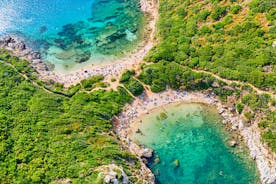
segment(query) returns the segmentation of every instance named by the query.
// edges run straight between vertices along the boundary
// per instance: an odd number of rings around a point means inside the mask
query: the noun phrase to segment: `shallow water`
[[[67,71],[83,65],[78,63],[87,63],[100,64],[124,55],[136,46],[139,41],[142,37],[142,29],[143,15],[137,5],[139,1],[135,0],[121,1],[123,0],[30,0],[0,0],[0,35],[11,34],[15,34],[25,39],[30,47],[39,51],[43,54],[43,59],[55,65],[57,70],[62,71]]]
[[[155,175],[159,183],[164,184],[168,184],[172,183],[179,184],[204,184],[208,183],[227,184],[240,184],[259,183],[259,175],[254,161],[248,157],[248,150],[242,145],[233,148],[228,145],[228,141],[231,140],[231,135],[225,131],[220,118],[215,109],[198,104],[182,104],[169,106],[164,109],[155,110],[141,119],[143,121],[137,123],[141,133],[135,133],[130,137],[137,143],[153,149],[155,151],[155,155],[149,166]],[[165,112],[168,117],[164,121],[160,115],[161,112]]]

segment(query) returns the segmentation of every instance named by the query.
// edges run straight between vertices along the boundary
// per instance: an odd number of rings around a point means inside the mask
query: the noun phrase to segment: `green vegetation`
[[[119,87],[117,92],[100,90],[89,93],[83,93],[79,91],[71,97],[62,94],[52,93],[43,88],[38,87],[33,84],[32,80],[37,80],[32,74],[33,70],[29,67],[28,63],[7,55],[7,53],[1,53],[0,58],[15,65],[18,71],[24,73],[32,79],[28,81],[11,67],[0,62],[0,82],[1,86],[0,95],[0,158],[0,183],[54,183],[61,179],[69,179],[74,183],[93,183],[95,176],[94,169],[101,165],[115,163],[123,167],[129,175],[134,169],[139,168],[139,164],[134,156],[125,151],[120,145],[118,140],[113,134],[111,130],[112,126],[110,122],[112,116],[118,114],[124,105],[132,99],[128,94],[125,89]],[[85,87],[90,89],[91,85],[101,79],[101,77],[95,77],[81,82]]]
[[[134,96],[138,96],[142,94],[144,90],[144,89],[141,83],[136,80],[136,79],[131,78],[128,80],[129,81],[124,84],[125,86]]]
[[[263,115],[259,118],[261,119],[258,124],[258,125],[262,130],[262,137],[265,142],[269,145],[272,150],[272,151],[276,152],[276,123],[275,125],[276,119],[276,112],[272,110],[271,111],[271,107],[275,108],[275,104],[272,102],[276,99],[272,99],[269,95],[260,95],[254,94],[250,93],[252,94],[246,94],[242,96],[241,100],[242,104],[240,105],[249,107],[250,111],[247,110],[244,114],[246,118],[250,119],[254,118],[254,115],[258,113],[262,114]]]
[[[159,116],[160,118],[160,120],[164,120],[168,118],[167,114],[165,112],[161,112]]]
[[[160,63],[145,66],[142,72],[138,77],[141,81],[150,86],[153,92],[161,92],[165,90],[167,85],[172,88],[176,90],[190,90],[188,91],[197,90],[206,90],[212,88],[216,95],[218,95],[222,101],[225,101],[227,97],[234,93],[239,93],[235,88],[227,87],[227,85],[222,82],[217,80],[211,76],[206,74],[192,71],[190,68],[181,66],[177,63],[173,62],[158,62]],[[213,87],[214,82],[218,83],[218,86]]]
[[[129,80],[135,73],[135,71],[133,70],[126,70],[122,75],[119,81],[122,83],[129,81]]]
[[[224,78],[248,82],[259,88],[266,90],[276,90],[276,48],[272,48],[272,44],[276,39],[276,12],[275,8],[276,4],[274,0],[254,0],[248,4],[248,2],[239,0],[235,1],[216,1],[210,0],[206,1],[174,0],[160,0],[160,18],[158,24],[158,33],[159,43],[152,50],[146,58],[147,61],[154,62],[166,61],[169,62],[175,62],[188,67],[210,71]],[[153,87],[154,92],[162,89]]]
[[[112,131],[111,118],[119,113],[125,104],[132,100],[129,91],[136,97],[144,92],[144,88],[140,81],[149,86],[153,92],[160,92],[170,87],[176,90],[209,90],[216,94],[223,102],[228,102],[230,96],[235,99],[233,107],[251,123],[255,120],[260,120],[258,125],[262,131],[262,139],[276,153],[276,114],[275,110],[276,100],[267,95],[259,95],[248,85],[239,85],[234,83],[230,86],[208,74],[194,71],[199,69],[206,70],[228,79],[247,82],[259,88],[272,91],[276,91],[276,50],[271,46],[276,37],[276,12],[274,8],[275,4],[274,0],[253,0],[249,5],[242,1],[236,0],[225,1],[213,0],[206,1],[172,0],[160,0],[160,19],[158,24],[160,40],[145,59],[156,64],[141,65],[142,72],[136,79],[134,70],[124,72],[119,81],[125,86],[118,86],[117,91],[93,90],[97,87],[105,88],[109,84],[102,82],[103,76],[97,76],[83,80],[80,84],[64,89],[63,85],[50,80],[45,83],[39,80],[34,73],[28,62],[12,56],[6,51],[0,50],[0,68],[0,183],[54,183],[59,180],[68,178],[74,183],[91,183],[99,179],[97,173],[93,171],[100,165],[115,163],[123,167],[127,174],[131,175],[132,171],[138,168],[139,164],[134,156],[125,151]],[[166,119],[165,113],[157,118]],[[115,82],[114,78],[110,80]]]
[[[167,85],[172,88],[175,89],[186,89],[191,90],[198,89],[200,90],[208,88],[214,80],[213,78],[207,75],[201,73],[197,73],[192,71],[187,67],[183,67],[180,65],[174,62],[159,62],[159,63],[151,65],[145,66],[144,70],[143,71],[139,76],[138,78],[146,84],[151,86],[151,89],[155,92],[160,92],[165,90]]]
[[[240,115],[242,113],[244,106],[242,103],[237,103],[236,106],[237,111]]]
[[[135,71],[133,70],[126,70],[122,75],[120,79],[120,83],[123,83],[127,90],[128,89],[134,96],[138,96],[142,94],[144,90],[144,88],[140,82],[133,78],[133,77],[135,73]]]
[[[223,1],[217,0],[199,1],[181,0],[177,1],[173,0],[161,0],[159,9],[160,17],[158,24],[158,43],[150,52],[144,60],[156,63],[156,64],[145,66],[139,78],[141,81],[150,86],[153,92],[165,91],[167,85],[173,89],[188,90],[212,90],[224,102],[228,102],[228,97],[233,97],[237,103],[233,104],[236,108],[237,112],[244,115],[249,123],[261,119],[259,126],[262,130],[262,135],[264,142],[266,142],[275,153],[276,149],[276,139],[275,112],[271,109],[275,109],[276,100],[267,95],[258,95],[250,86],[246,85],[239,86],[235,84],[228,86],[208,75],[196,71],[203,70],[211,72],[218,75],[223,78],[240,81],[251,84],[258,88],[269,91],[275,92],[276,88],[276,48],[271,45],[276,39],[276,12],[275,8],[276,4],[275,0],[253,0],[250,2],[238,0],[229,0]]]
[[[271,106],[275,108],[275,99],[272,99],[269,95],[265,94],[260,95],[256,94],[250,86],[241,86],[234,83],[230,86],[221,81],[216,79],[209,75],[203,73],[197,72],[192,71],[189,67],[183,66],[177,63],[173,62],[166,62],[162,61],[155,64],[149,65],[144,66],[142,73],[137,77],[143,82],[151,87],[152,91],[156,92],[160,92],[165,90],[167,85],[172,88],[176,90],[188,90],[192,91],[199,90],[210,90],[214,92],[221,100],[227,104],[229,104],[228,97],[232,97],[236,101],[229,102],[236,106],[236,110],[239,114],[243,114],[249,123],[253,122],[256,120],[260,120],[259,127],[261,128],[263,140],[269,145],[272,151],[276,152],[276,144],[275,146],[276,138],[276,128],[275,124],[276,120],[276,115],[275,111],[270,110]],[[159,115],[156,119],[160,120],[162,119]]]
[[[254,111],[258,110],[262,108],[264,108],[262,109],[268,108],[268,104],[269,100],[270,97],[267,95],[259,95],[251,94],[247,94],[242,97],[242,103],[248,106]]]
[[[241,6],[239,5],[235,5],[231,7],[230,11],[232,14],[236,14],[241,10]]]
[[[99,76],[94,76],[90,78],[82,80],[81,83],[81,84],[85,90],[91,91],[96,85],[94,85],[98,83],[105,78],[103,77],[105,76],[101,75]]]
[[[116,78],[111,78],[111,82],[113,82],[117,81]]]
[[[227,11],[227,6],[216,6],[214,9],[214,10],[211,15],[212,19],[214,19],[216,21],[220,20],[221,18],[225,16],[227,12],[226,9]]]

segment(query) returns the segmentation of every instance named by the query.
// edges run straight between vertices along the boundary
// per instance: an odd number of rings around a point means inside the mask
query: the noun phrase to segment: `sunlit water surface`
[[[125,55],[131,50],[135,48],[142,37],[143,15],[138,6],[138,0],[130,0],[126,1],[116,0],[21,0],[0,0],[0,36],[8,34],[15,34],[25,40],[29,46],[36,50],[41,52],[44,60],[55,65],[56,70],[63,71],[68,71],[84,65],[88,63],[96,64],[100,64],[111,61],[117,58]]]

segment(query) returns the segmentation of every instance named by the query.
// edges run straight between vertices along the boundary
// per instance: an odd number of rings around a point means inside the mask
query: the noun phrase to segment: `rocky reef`
[[[96,56],[121,56],[126,54],[136,46],[143,38],[143,15],[137,4],[139,0],[131,1],[122,1],[114,0],[108,1],[100,0],[96,0],[91,7],[91,12],[93,12],[90,18],[74,23],[64,25],[57,35],[42,40],[42,44],[38,44],[38,50],[43,54],[44,58],[51,58],[51,62],[63,62],[65,65],[69,63],[83,63],[93,59]]]
[[[108,1],[104,0],[95,0],[91,6],[91,14],[84,18],[78,21],[59,25],[54,31],[50,26],[45,26],[34,28],[35,29],[39,29],[35,36],[28,32],[15,32],[13,38],[18,37],[24,38],[25,43],[28,43],[28,47],[42,54],[37,59],[43,58],[43,61],[55,64],[56,68],[68,70],[77,65],[77,63],[84,63],[88,61],[104,62],[108,59],[119,58],[122,56],[126,56],[130,51],[134,51],[143,40],[144,36],[144,15],[139,6],[139,0],[126,1],[116,0],[112,0]],[[23,42],[19,44],[15,39],[11,40],[2,40],[1,46],[3,47],[3,44],[12,50],[25,50],[21,55],[28,55],[31,53],[27,53],[26,46]],[[31,57],[31,60],[35,59]]]

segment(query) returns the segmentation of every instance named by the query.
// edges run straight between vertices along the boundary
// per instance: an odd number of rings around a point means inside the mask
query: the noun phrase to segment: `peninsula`
[[[178,182],[185,183],[235,183],[239,182],[271,184],[276,182],[276,23],[275,1],[271,0],[254,0],[250,1],[234,0],[179,1],[171,0],[132,0],[128,2],[96,0],[92,2],[92,12],[97,14],[80,21],[64,25],[57,37],[47,35],[50,30],[46,27],[39,27],[39,40],[29,36],[16,33],[6,33],[0,39],[0,82],[1,86],[0,125],[0,183],[162,183]],[[55,69],[61,61],[75,66],[66,72]],[[120,50],[123,54],[116,55]]]

